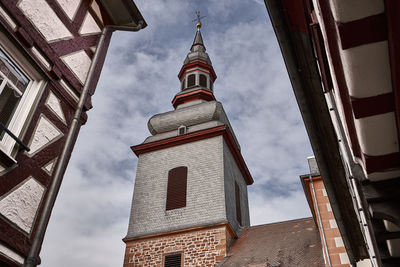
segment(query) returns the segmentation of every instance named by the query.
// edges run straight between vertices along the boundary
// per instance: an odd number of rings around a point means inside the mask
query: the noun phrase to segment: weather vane
[[[196,11],[195,13],[197,17],[197,18],[192,21],[194,22],[198,21],[197,22],[196,26],[198,30],[200,29],[202,25],[201,20],[201,19],[207,17],[205,16],[200,16],[200,11]]]

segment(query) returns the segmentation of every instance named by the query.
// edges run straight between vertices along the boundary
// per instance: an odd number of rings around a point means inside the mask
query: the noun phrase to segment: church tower
[[[249,214],[247,188],[253,181],[240,151],[240,147],[221,103],[216,100],[213,93],[213,84],[217,78],[203,41],[200,29],[201,24],[199,19],[194,41],[178,75],[182,88],[171,101],[175,110],[153,116],[147,124],[151,135],[143,143],[132,147],[133,152],[138,156],[138,163],[131,212],[127,236],[123,240],[126,244],[124,267],[143,266],[214,266],[225,257],[231,243],[240,234],[241,228],[249,226]]]

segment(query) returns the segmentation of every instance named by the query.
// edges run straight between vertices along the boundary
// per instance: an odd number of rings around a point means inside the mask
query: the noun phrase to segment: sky
[[[94,108],[88,112],[88,122],[82,127],[63,181],[47,230],[41,254],[43,267],[59,266],[100,267],[122,266],[125,248],[122,238],[126,236],[132,199],[137,159],[129,146],[140,144],[150,134],[147,128],[147,121],[152,115],[172,110],[171,100],[181,89],[177,75],[193,41],[196,29],[193,21],[196,9],[206,16],[203,20],[202,34],[204,42],[218,77],[214,85],[214,96],[222,103],[241,146],[241,151],[255,182],[248,187],[251,225],[256,225],[311,216],[299,179],[299,175],[308,173],[307,158],[312,152],[275,35],[272,28],[264,2],[260,0],[220,0],[216,1],[202,0],[135,0],[149,27],[136,33],[114,32],[98,87],[92,100]]]

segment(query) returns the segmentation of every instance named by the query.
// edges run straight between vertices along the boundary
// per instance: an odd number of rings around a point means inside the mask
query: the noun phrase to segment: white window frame
[[[26,130],[28,122],[35,108],[44,88],[46,82],[43,77],[34,67],[30,61],[22,54],[3,32],[0,32],[0,47],[3,51],[20,69],[30,80],[20,101],[7,127],[14,135],[21,139]],[[0,139],[0,150],[14,161],[13,151],[16,141],[11,136],[5,133],[1,141]]]

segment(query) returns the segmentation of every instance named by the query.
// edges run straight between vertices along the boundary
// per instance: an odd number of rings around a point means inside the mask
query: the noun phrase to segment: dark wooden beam
[[[392,200],[399,200],[400,204],[400,178],[395,178],[397,179],[392,179],[388,180],[373,182],[368,183],[362,186],[362,190],[366,200],[370,203],[377,202]]]
[[[369,211],[371,215],[374,219],[378,219],[385,220],[389,221],[395,224],[399,227],[400,227],[400,209],[399,205],[397,201],[393,202],[385,202],[371,203],[369,207]]]
[[[380,242],[392,239],[399,239],[400,237],[400,232],[383,232],[381,233],[376,233],[376,238],[378,242]]]
[[[394,96],[392,92],[380,95],[363,98],[357,98],[351,97],[352,106],[354,115],[356,119],[358,119],[371,116],[378,115],[394,111],[395,109]]]
[[[339,23],[338,27],[342,48],[343,50],[362,45],[377,42],[383,41],[387,39],[387,33],[386,18],[384,13],[372,16],[349,22],[345,23]]]
[[[364,154],[363,156],[366,167],[367,173],[369,173],[387,171],[400,168],[400,152],[396,152],[389,154],[376,156],[372,156]]]

